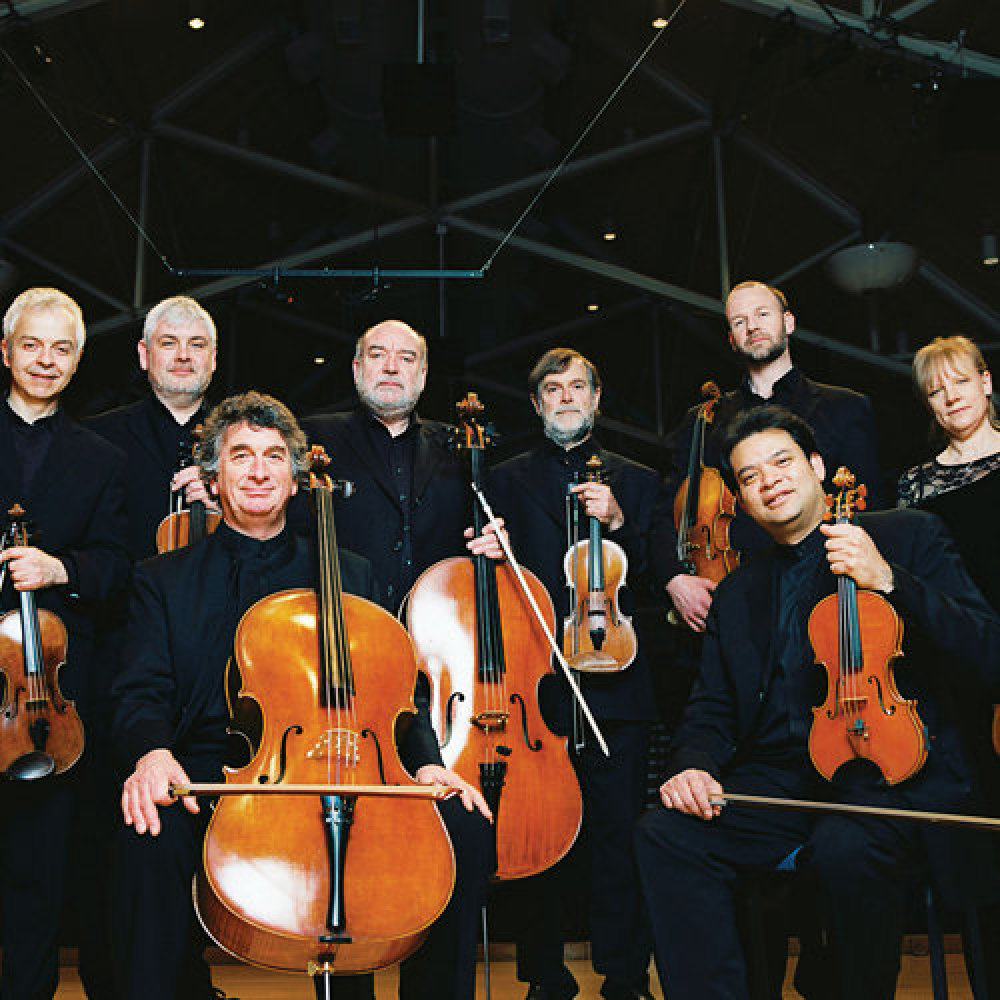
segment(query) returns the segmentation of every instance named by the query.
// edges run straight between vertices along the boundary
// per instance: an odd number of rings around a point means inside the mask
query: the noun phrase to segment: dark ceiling
[[[530,363],[546,347],[565,342],[594,357],[606,375],[603,436],[622,451],[662,464],[665,437],[709,376],[729,385],[738,376],[725,343],[720,301],[724,286],[751,276],[776,282],[788,292],[801,327],[795,356],[810,374],[873,394],[890,471],[923,455],[922,420],[905,378],[912,350],[937,334],[959,330],[1000,349],[999,270],[981,263],[982,236],[1000,227],[1000,4],[976,0],[853,0],[850,10],[798,0],[689,0],[480,279],[450,279],[179,277],[171,268],[482,268],[531,199],[655,35],[649,0],[428,0],[423,8],[423,66],[417,67],[420,6],[415,0],[330,0],[294,3],[206,0],[204,29],[189,29],[187,1],[23,2],[0,17],[3,50],[0,102],[5,131],[0,208],[3,300],[28,284],[51,283],[70,291],[83,304],[91,339],[69,399],[70,409],[87,414],[133,397],[142,388],[133,346],[144,310],[163,296],[186,290],[206,302],[221,328],[219,392],[253,386],[276,393],[301,412],[344,403],[352,391],[348,361],[355,334],[372,320],[398,315],[424,331],[432,344],[432,374],[423,411],[445,419],[461,390],[478,387],[511,449],[535,428],[523,386]],[[840,247],[867,241],[908,241],[921,255],[917,273],[904,287],[859,298],[831,283],[823,260]]]

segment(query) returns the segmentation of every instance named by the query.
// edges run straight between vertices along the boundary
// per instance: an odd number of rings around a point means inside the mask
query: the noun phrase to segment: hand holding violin
[[[666,589],[675,610],[686,626],[696,632],[704,632],[706,620],[717,584],[712,580],[702,577],[679,573],[666,584]]]
[[[850,576],[861,589],[890,593],[894,586],[892,569],[880,553],[869,535],[859,526],[850,523],[822,524],[820,530],[827,539],[825,544],[828,561],[833,574]]]
[[[437,784],[454,789],[459,793],[465,809],[470,812],[477,810],[487,819],[492,822],[493,818],[492,813],[481,793],[472,785],[464,780],[456,773],[439,765],[427,764],[420,767],[416,772],[415,777],[418,783],[426,785],[432,785]]]
[[[7,563],[15,589],[19,591],[33,591],[68,583],[69,579],[65,566],[59,559],[31,546],[10,546],[0,553],[0,564]]]
[[[198,502],[204,504],[207,509],[220,512],[219,504],[209,493],[201,475],[200,466],[192,465],[184,468],[175,473],[171,481],[171,491],[176,492],[183,491],[186,506],[190,508],[193,503]]]
[[[167,748],[158,748],[148,752],[138,760],[134,771],[124,783],[121,800],[124,822],[134,827],[136,833],[141,835],[147,832],[152,836],[157,836],[161,828],[158,811],[158,806],[169,806],[175,801],[169,790],[171,785],[186,786],[191,783],[184,770]],[[193,814],[200,811],[196,799],[192,796],[184,796],[182,800],[186,809]]]
[[[720,800],[724,794],[721,784],[707,772],[697,769],[687,769],[674,775],[660,786],[660,798],[665,808],[710,821],[721,813],[721,806],[712,804],[712,800]]]
[[[570,488],[571,492],[581,497],[587,516],[596,518],[612,532],[619,530],[624,524],[624,514],[612,492],[610,486],[606,483],[594,481],[587,481],[575,485]]]

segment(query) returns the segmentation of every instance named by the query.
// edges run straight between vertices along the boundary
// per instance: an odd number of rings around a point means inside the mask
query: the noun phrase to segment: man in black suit
[[[205,397],[216,366],[217,334],[211,315],[197,302],[188,296],[174,296],[160,302],[148,311],[137,347],[140,366],[147,374],[151,393],[140,400],[88,419],[87,425],[126,453],[129,472],[126,497],[129,549],[135,561],[155,554],[156,528],[170,510],[170,495],[185,489],[187,501],[208,500],[196,466],[191,459],[192,433],[206,413]],[[188,457],[183,467],[178,464],[183,453]]]
[[[223,513],[223,525],[203,542],[139,565],[135,573],[127,652],[115,686],[114,744],[123,770],[131,772],[123,787],[122,806],[126,826],[117,840],[113,916],[120,991],[127,1000],[186,997],[181,978],[194,921],[189,892],[204,832],[204,814],[193,797],[183,798],[183,808],[170,808],[169,785],[220,779],[229,714],[223,681],[237,624],[248,607],[262,597],[283,589],[317,585],[316,548],[286,527],[286,510],[305,465],[307,441],[287,408],[270,397],[251,392],[222,402],[208,417],[197,456]],[[486,809],[477,791],[440,765],[436,742],[418,715],[401,749],[419,782],[447,784],[461,791],[461,804],[445,803],[455,809]],[[370,595],[373,587],[369,563],[345,551],[340,556],[345,590]]]
[[[880,479],[874,423],[869,398],[849,389],[821,384],[808,379],[792,362],[788,342],[795,330],[795,318],[782,291],[758,281],[747,281],[734,286],[725,305],[730,345],[746,366],[746,376],[740,387],[722,396],[705,440],[704,465],[719,468],[721,460],[718,447],[719,436],[729,421],[742,410],[770,403],[784,406],[811,424],[831,475],[844,464],[869,491],[869,507],[879,507]],[[655,577],[664,584],[679,620],[696,633],[703,633],[715,583],[705,578],[689,574],[677,553],[677,536],[671,521],[666,518],[652,543]],[[671,509],[677,492],[686,476],[697,406],[676,431],[671,470],[667,477],[667,495]],[[768,538],[739,507],[730,529],[732,545],[745,556],[768,545]]]
[[[386,320],[363,332],[357,343],[352,367],[360,405],[348,412],[320,415],[303,420],[303,428],[311,443],[323,445],[330,457],[332,474],[354,483],[351,496],[333,498],[338,534],[355,551],[371,561],[381,604],[395,614],[418,576],[431,565],[448,557],[481,554],[500,559],[502,553],[491,527],[473,539],[470,524],[471,498],[467,460],[450,447],[448,426],[418,417],[415,411],[428,374],[427,341],[401,320]],[[453,810],[442,812],[456,851],[456,888],[449,909],[433,928],[426,944],[401,967],[400,996],[404,1000],[420,1000],[431,995],[442,1000],[472,1000],[475,990],[476,939],[489,875],[489,830],[480,817]],[[421,674],[414,700],[430,727],[428,683]],[[303,504],[297,502],[293,517],[297,528],[304,524]]]
[[[648,570],[647,539],[657,511],[663,509],[658,476],[651,470],[601,447],[592,434],[602,392],[597,367],[576,351],[558,347],[543,354],[529,377],[532,402],[541,420],[546,440],[537,447],[499,465],[489,476],[496,508],[504,513],[515,554],[543,581],[552,599],[560,625],[569,611],[563,564],[567,546],[567,493],[576,494],[585,514],[601,521],[606,538],[621,545],[627,554],[629,583],[634,586]],[[582,691],[608,742],[612,755],[607,759],[587,732],[571,754],[584,796],[584,840],[589,842],[590,924],[594,968],[605,977],[601,995],[610,999],[648,997],[650,941],[634,865],[632,831],[643,805],[649,724],[655,719],[649,669],[641,650],[626,670],[608,674],[580,674]],[[565,1000],[577,994],[578,986],[563,961],[561,886],[568,875],[563,864],[527,883],[522,891],[535,897],[525,909],[518,945],[518,977],[529,984],[530,1000]],[[568,686],[560,685],[553,723],[568,731]],[[587,463],[594,455],[602,461],[607,482],[586,482]]]
[[[948,681],[974,674],[996,694],[1000,689],[1000,622],[969,578],[940,520],[917,511],[888,511],[859,516],[856,524],[823,525],[825,465],[809,426],[785,409],[771,406],[750,410],[733,422],[722,445],[723,471],[745,510],[775,543],[732,574],[718,587],[708,619],[700,671],[673,745],[668,777],[659,790],[665,809],[646,814],[637,834],[638,860],[654,931],[657,965],[670,1000],[747,996],[746,972],[733,910],[732,883],[741,870],[770,870],[799,847],[797,867],[813,879],[832,954],[826,987],[837,998],[882,998],[894,995],[904,910],[905,871],[926,856],[939,873],[955,861],[950,836],[942,830],[884,818],[760,811],[714,804],[724,791],[807,798],[828,797],[857,804],[974,812],[972,765],[949,709]],[[819,779],[806,748],[814,703],[823,686],[807,636],[807,619],[817,599],[835,589],[835,577],[847,575],[862,589],[883,594],[903,621],[903,656],[894,674],[903,697],[916,699],[927,748],[926,760],[917,772],[890,787],[870,760],[850,759],[836,770],[832,786]]]
[[[74,700],[87,728],[95,712],[91,678],[96,606],[126,583],[129,561],[124,547],[123,476],[124,459],[118,450],[72,421],[60,408],[60,397],[76,370],[84,346],[85,330],[79,305],[67,295],[53,288],[32,288],[17,297],[4,315],[2,356],[12,378],[6,405],[0,413],[0,502],[3,512],[20,503],[37,529],[37,545],[7,548],[0,556],[0,563],[13,585],[1,592],[4,611],[18,607],[17,591],[34,591],[38,607],[54,612],[65,624],[69,638],[68,661],[59,676],[64,695]],[[0,847],[3,916],[1,996],[5,998],[41,998],[54,996],[58,975],[57,933],[68,873],[71,821],[82,763],[62,775],[6,785],[1,796]],[[7,687],[7,697],[19,701],[24,695]]]

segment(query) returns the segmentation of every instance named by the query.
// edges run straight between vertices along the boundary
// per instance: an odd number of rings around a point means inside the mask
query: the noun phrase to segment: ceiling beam
[[[510,245],[531,254],[675,301],[719,315],[724,315],[724,305],[722,301],[635,271],[568,251],[537,241],[515,236],[508,241]],[[797,326],[795,335],[798,340],[894,373],[909,377],[911,367],[898,361],[802,327]],[[468,221],[459,217],[449,217],[446,222],[454,228],[480,236],[488,240],[499,240],[503,235],[500,230]]]
[[[796,23],[815,31],[831,33],[842,27],[850,27],[855,33],[852,37],[873,48],[883,49],[889,44],[922,58],[939,60],[946,65],[954,66],[989,77],[1000,78],[1000,58],[995,57],[959,46],[952,42],[933,40],[898,30],[892,17],[876,20],[869,20],[860,15],[807,0],[724,0],[730,5],[771,17],[789,10],[795,17]]]

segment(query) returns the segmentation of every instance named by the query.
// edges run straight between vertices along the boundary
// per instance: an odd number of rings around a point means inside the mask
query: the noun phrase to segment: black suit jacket
[[[881,485],[876,434],[870,401],[867,397],[850,389],[814,382],[794,368],[776,383],[773,397],[765,401],[755,396],[745,386],[725,394],[719,402],[705,440],[704,465],[720,468],[719,444],[722,430],[740,412],[749,406],[772,403],[784,406],[806,421],[815,433],[819,452],[826,466],[828,488],[838,468],[845,464],[868,489],[868,510],[881,508]],[[687,474],[694,425],[699,407],[692,407],[675,433],[671,466],[666,478],[665,498],[669,508],[664,517],[658,519],[658,528],[651,542],[654,577],[662,586],[684,570],[676,554],[677,537],[672,518],[674,499]],[[770,546],[770,538],[737,505],[737,514],[730,528],[732,545],[745,556]]]
[[[61,690],[75,700],[83,718],[89,718],[96,671],[91,669],[98,604],[126,585],[129,568],[128,554],[124,544],[125,520],[123,505],[125,457],[114,447],[62,414],[45,458],[28,491],[22,487],[19,463],[9,431],[0,429],[0,502],[4,513],[19,502],[37,531],[30,544],[60,559],[67,568],[69,584],[36,591],[37,606],[53,612],[63,620],[69,636],[68,663],[60,675]],[[18,607],[16,594],[8,581],[0,598],[4,610]]]
[[[549,443],[544,444],[506,461],[490,471],[488,481],[494,513],[505,518],[515,556],[543,582],[555,605],[558,636],[570,605],[563,566],[567,543],[565,500],[540,485],[550,483],[555,452]],[[659,478],[654,470],[606,450],[593,439],[580,446],[597,455],[603,463],[611,489],[626,518],[621,529],[604,536],[622,546],[629,560],[628,587],[634,588],[648,570],[648,536],[654,522],[654,512],[662,507]],[[596,717],[611,720],[650,720],[656,717],[647,662],[639,636],[639,653],[632,665],[623,672],[604,676],[584,675],[584,693]],[[628,613],[633,603],[627,592],[622,594],[622,609]]]
[[[471,495],[467,460],[449,447],[449,427],[441,423],[418,420],[413,470],[413,510],[411,530],[413,565],[404,578],[401,594],[387,584],[396,577],[399,553],[402,548],[403,515],[386,464],[371,446],[365,423],[371,418],[360,406],[352,411],[311,417],[301,422],[310,444],[322,444],[331,459],[330,473],[334,478],[352,480],[355,492],[347,499],[337,495],[334,501],[338,536],[344,545],[371,561],[383,605],[395,614],[414,579],[425,569],[442,559],[466,554],[464,530],[471,522]],[[301,500],[294,504],[293,521],[299,531],[307,524],[305,506]]]
[[[918,712],[928,733],[928,758],[920,772],[885,793],[900,803],[943,809],[969,804],[976,778],[955,722],[950,690],[953,681],[973,674],[996,696],[1000,696],[1000,621],[969,577],[941,520],[914,509],[860,515],[859,521],[893,569],[895,588],[889,599],[904,621],[903,658],[895,668],[896,683],[904,697],[917,698]],[[691,767],[706,770],[725,784],[727,771],[754,760],[754,739],[776,658],[771,654],[775,560],[774,548],[759,554],[729,576],[717,589],[708,620],[700,670],[673,745],[668,771],[669,775]],[[831,593],[836,585],[830,573],[819,593]]]
[[[159,405],[154,397],[149,397],[87,419],[85,425],[125,453],[128,462],[125,501],[128,523],[127,543],[133,560],[144,559],[156,553],[155,538],[156,528],[169,511],[170,481],[178,466],[178,454],[176,448],[164,453],[154,425],[154,408]]]
[[[236,628],[243,609],[234,593],[232,532],[223,524],[217,533],[194,545],[141,562],[135,569],[128,632],[122,668],[115,681],[113,738],[117,763],[123,774],[129,773],[142,755],[157,747],[169,748],[193,778],[217,780],[220,761],[213,748],[224,740],[223,733],[206,733],[201,725],[207,706],[214,703],[222,689]],[[271,592],[298,587],[314,588],[318,577],[314,546],[302,538],[290,537],[279,561],[268,572]],[[414,770],[424,763],[441,761],[428,721],[418,716],[418,723],[410,726],[400,750],[406,763]],[[369,562],[349,552],[340,551],[343,589],[365,597],[372,593],[372,576]]]

